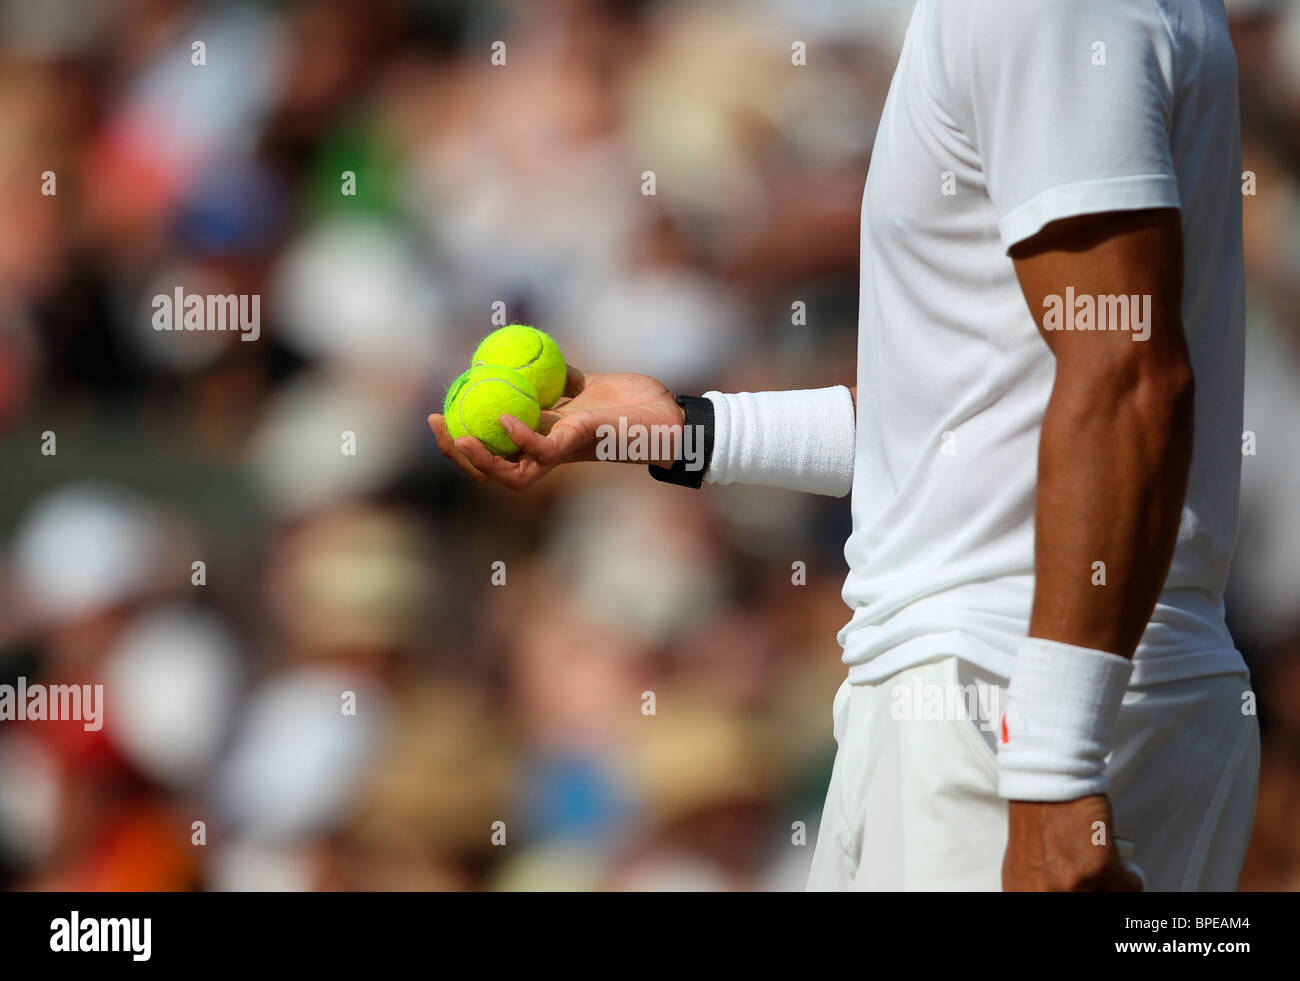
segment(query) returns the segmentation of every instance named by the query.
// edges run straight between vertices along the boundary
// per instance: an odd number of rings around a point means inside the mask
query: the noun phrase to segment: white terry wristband
[[[728,394],[713,391],[704,393],[714,404],[715,432],[711,461],[704,480],[717,484],[746,483],[839,497],[851,491],[855,456],[855,419],[852,395],[844,385],[824,389]]]
[[[1112,730],[1132,672],[1132,661],[1117,655],[1038,638],[1027,638],[1018,648],[1008,688],[998,751],[999,796],[1012,800],[1059,802],[1108,791],[1105,767]]]

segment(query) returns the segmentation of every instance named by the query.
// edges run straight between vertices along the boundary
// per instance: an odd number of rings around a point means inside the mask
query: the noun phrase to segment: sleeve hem
[[[1013,246],[1037,233],[1050,222],[1080,215],[1116,211],[1128,211],[1154,208],[1179,207],[1180,203],[1176,180],[1172,175],[1154,174],[1078,182],[1049,188],[1014,209],[1000,219],[998,226],[1004,249],[1009,252]]]

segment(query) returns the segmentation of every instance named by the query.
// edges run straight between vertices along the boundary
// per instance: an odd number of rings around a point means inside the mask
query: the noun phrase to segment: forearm
[[[1000,793],[1017,801],[1064,801],[1104,792],[1111,728],[1131,676],[1131,659],[1165,580],[1176,540],[1191,455],[1192,397],[1190,374],[1180,369],[1098,373],[1058,369],[1058,379],[1045,414],[1040,445],[1036,522],[1036,585],[1028,638],[1021,644],[1008,693],[1000,759]]]
[[[1029,635],[1131,657],[1165,581],[1176,540],[1191,459],[1193,424],[1191,372],[1179,367],[1134,372],[1125,378],[1091,376],[1059,378],[1044,417],[1039,456],[1035,556],[1036,585]]]

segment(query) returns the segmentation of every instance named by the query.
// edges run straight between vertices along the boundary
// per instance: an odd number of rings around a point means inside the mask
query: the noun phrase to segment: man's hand
[[[1010,820],[1008,842],[1003,864],[1003,891],[1142,891],[1141,878],[1123,864],[1114,840],[1111,807],[1107,796],[1095,795],[1061,803],[1013,801],[1009,804]]]
[[[477,438],[466,436],[452,441],[442,414],[429,415],[428,422],[444,455],[478,482],[493,480],[517,491],[531,486],[556,467],[565,463],[595,460],[599,428],[607,424],[617,428],[621,417],[627,426],[681,427],[684,414],[665,385],[651,377],[636,373],[585,374],[569,366],[564,398],[551,409],[542,411],[537,432],[510,415],[501,418],[520,453],[511,458],[495,457]],[[624,462],[669,464],[673,461],[637,460]]]

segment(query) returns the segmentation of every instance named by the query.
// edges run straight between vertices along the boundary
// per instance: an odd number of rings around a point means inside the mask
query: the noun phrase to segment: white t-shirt
[[[854,529],[845,549],[850,569],[842,594],[855,614],[839,635],[852,682],[870,682],[947,653],[1006,678],[1032,611],[1036,469],[1041,424],[1054,379],[1054,357],[1038,333],[1006,251],[1056,219],[1087,213],[1180,206],[1185,246],[1183,317],[1196,379],[1194,456],[1177,545],[1167,582],[1135,658],[1134,685],[1237,670],[1243,665],[1223,621],[1222,594],[1237,529],[1242,420],[1244,287],[1241,226],[1241,162],[1235,62],[1221,0],[918,0],[882,116],[864,193],[858,367],[858,427],[852,503]]]

